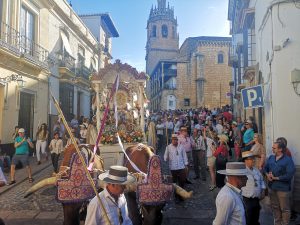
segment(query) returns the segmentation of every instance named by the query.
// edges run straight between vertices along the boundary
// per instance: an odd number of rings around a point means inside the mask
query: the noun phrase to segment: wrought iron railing
[[[59,67],[65,67],[67,68],[74,73],[75,73],[75,59],[67,54],[68,53],[66,53],[62,54],[59,58],[60,58],[59,61]]]
[[[76,75],[83,78],[87,80],[89,80],[89,76],[90,76],[92,72],[89,68],[85,66],[82,66],[76,69]]]
[[[19,32],[7,24],[1,21],[0,26],[0,48],[5,48],[10,51],[19,56],[23,56],[23,57],[28,59],[29,60],[45,67],[47,67],[48,54],[47,50],[25,36],[21,35],[20,32]]]

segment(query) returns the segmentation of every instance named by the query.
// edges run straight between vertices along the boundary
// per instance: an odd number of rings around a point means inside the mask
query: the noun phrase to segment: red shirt
[[[232,114],[228,112],[224,112],[223,115],[226,119],[229,123],[232,119]]]
[[[226,146],[222,144],[223,145],[221,145],[218,147],[217,148],[213,155],[216,157],[220,154],[221,154],[226,157],[228,156],[228,151]]]
[[[292,157],[291,151],[287,148],[286,147],[286,152],[285,153],[287,156]]]

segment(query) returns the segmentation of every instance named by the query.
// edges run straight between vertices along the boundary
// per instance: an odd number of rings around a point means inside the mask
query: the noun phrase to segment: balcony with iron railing
[[[46,68],[48,67],[48,62],[47,64],[48,56],[48,51],[44,48],[39,45],[32,40],[23,35],[22,35],[16,30],[7,24],[1,21],[0,26],[0,48],[4,49],[9,52],[20,57],[24,58],[33,63],[43,67]]]
[[[79,77],[86,79],[84,80],[89,80],[90,74],[91,76],[92,71],[91,69],[83,65],[81,65],[77,67],[76,70],[76,76]]]
[[[58,53],[57,53],[59,60],[59,70],[62,77],[62,78],[66,78],[65,75],[67,75],[67,78],[77,79],[78,78],[82,78],[86,81],[88,81],[91,74],[96,71],[92,67],[90,68],[84,65],[84,61],[83,61],[76,63],[75,64],[75,59],[66,52],[60,53],[62,52]]]
[[[63,67],[67,68],[67,69],[75,74],[75,59],[67,53],[63,53],[62,55],[58,54],[59,55],[58,59],[59,57],[59,67]]]

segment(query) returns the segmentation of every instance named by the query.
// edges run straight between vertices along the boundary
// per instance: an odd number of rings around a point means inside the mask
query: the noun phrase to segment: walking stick
[[[87,168],[87,166],[82,155],[81,154],[78,146],[73,135],[69,126],[59,105],[59,104],[55,98],[50,89],[50,94],[54,103],[54,104],[67,131],[70,136],[72,142],[78,155],[79,155],[79,158],[84,168],[84,170],[97,198],[100,204],[101,210],[103,210],[105,217],[106,222],[110,225],[112,225],[110,220],[109,219],[105,208],[101,200],[97,190],[95,186],[94,182]]]

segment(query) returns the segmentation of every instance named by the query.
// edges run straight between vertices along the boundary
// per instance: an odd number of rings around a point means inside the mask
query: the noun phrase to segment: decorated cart
[[[136,69],[126,63],[124,64],[118,60],[113,64],[108,64],[97,74],[92,75],[91,78],[92,87],[95,92],[92,102],[92,109],[96,115],[97,129],[89,133],[98,133],[101,126],[102,121],[105,121],[105,125],[99,145],[101,154],[105,162],[105,169],[107,169],[113,164],[122,164],[123,154],[120,148],[116,134],[117,129],[120,138],[126,149],[126,147],[135,143],[140,143],[145,141],[144,127],[145,125],[144,117],[145,113],[145,105],[147,101],[144,88],[147,80],[147,76],[144,72],[139,73]],[[105,120],[104,116],[107,105],[107,101],[111,94],[115,97],[108,103],[109,111]],[[119,76],[116,93],[111,93],[117,76]],[[90,145],[96,142],[94,138],[89,138]]]

